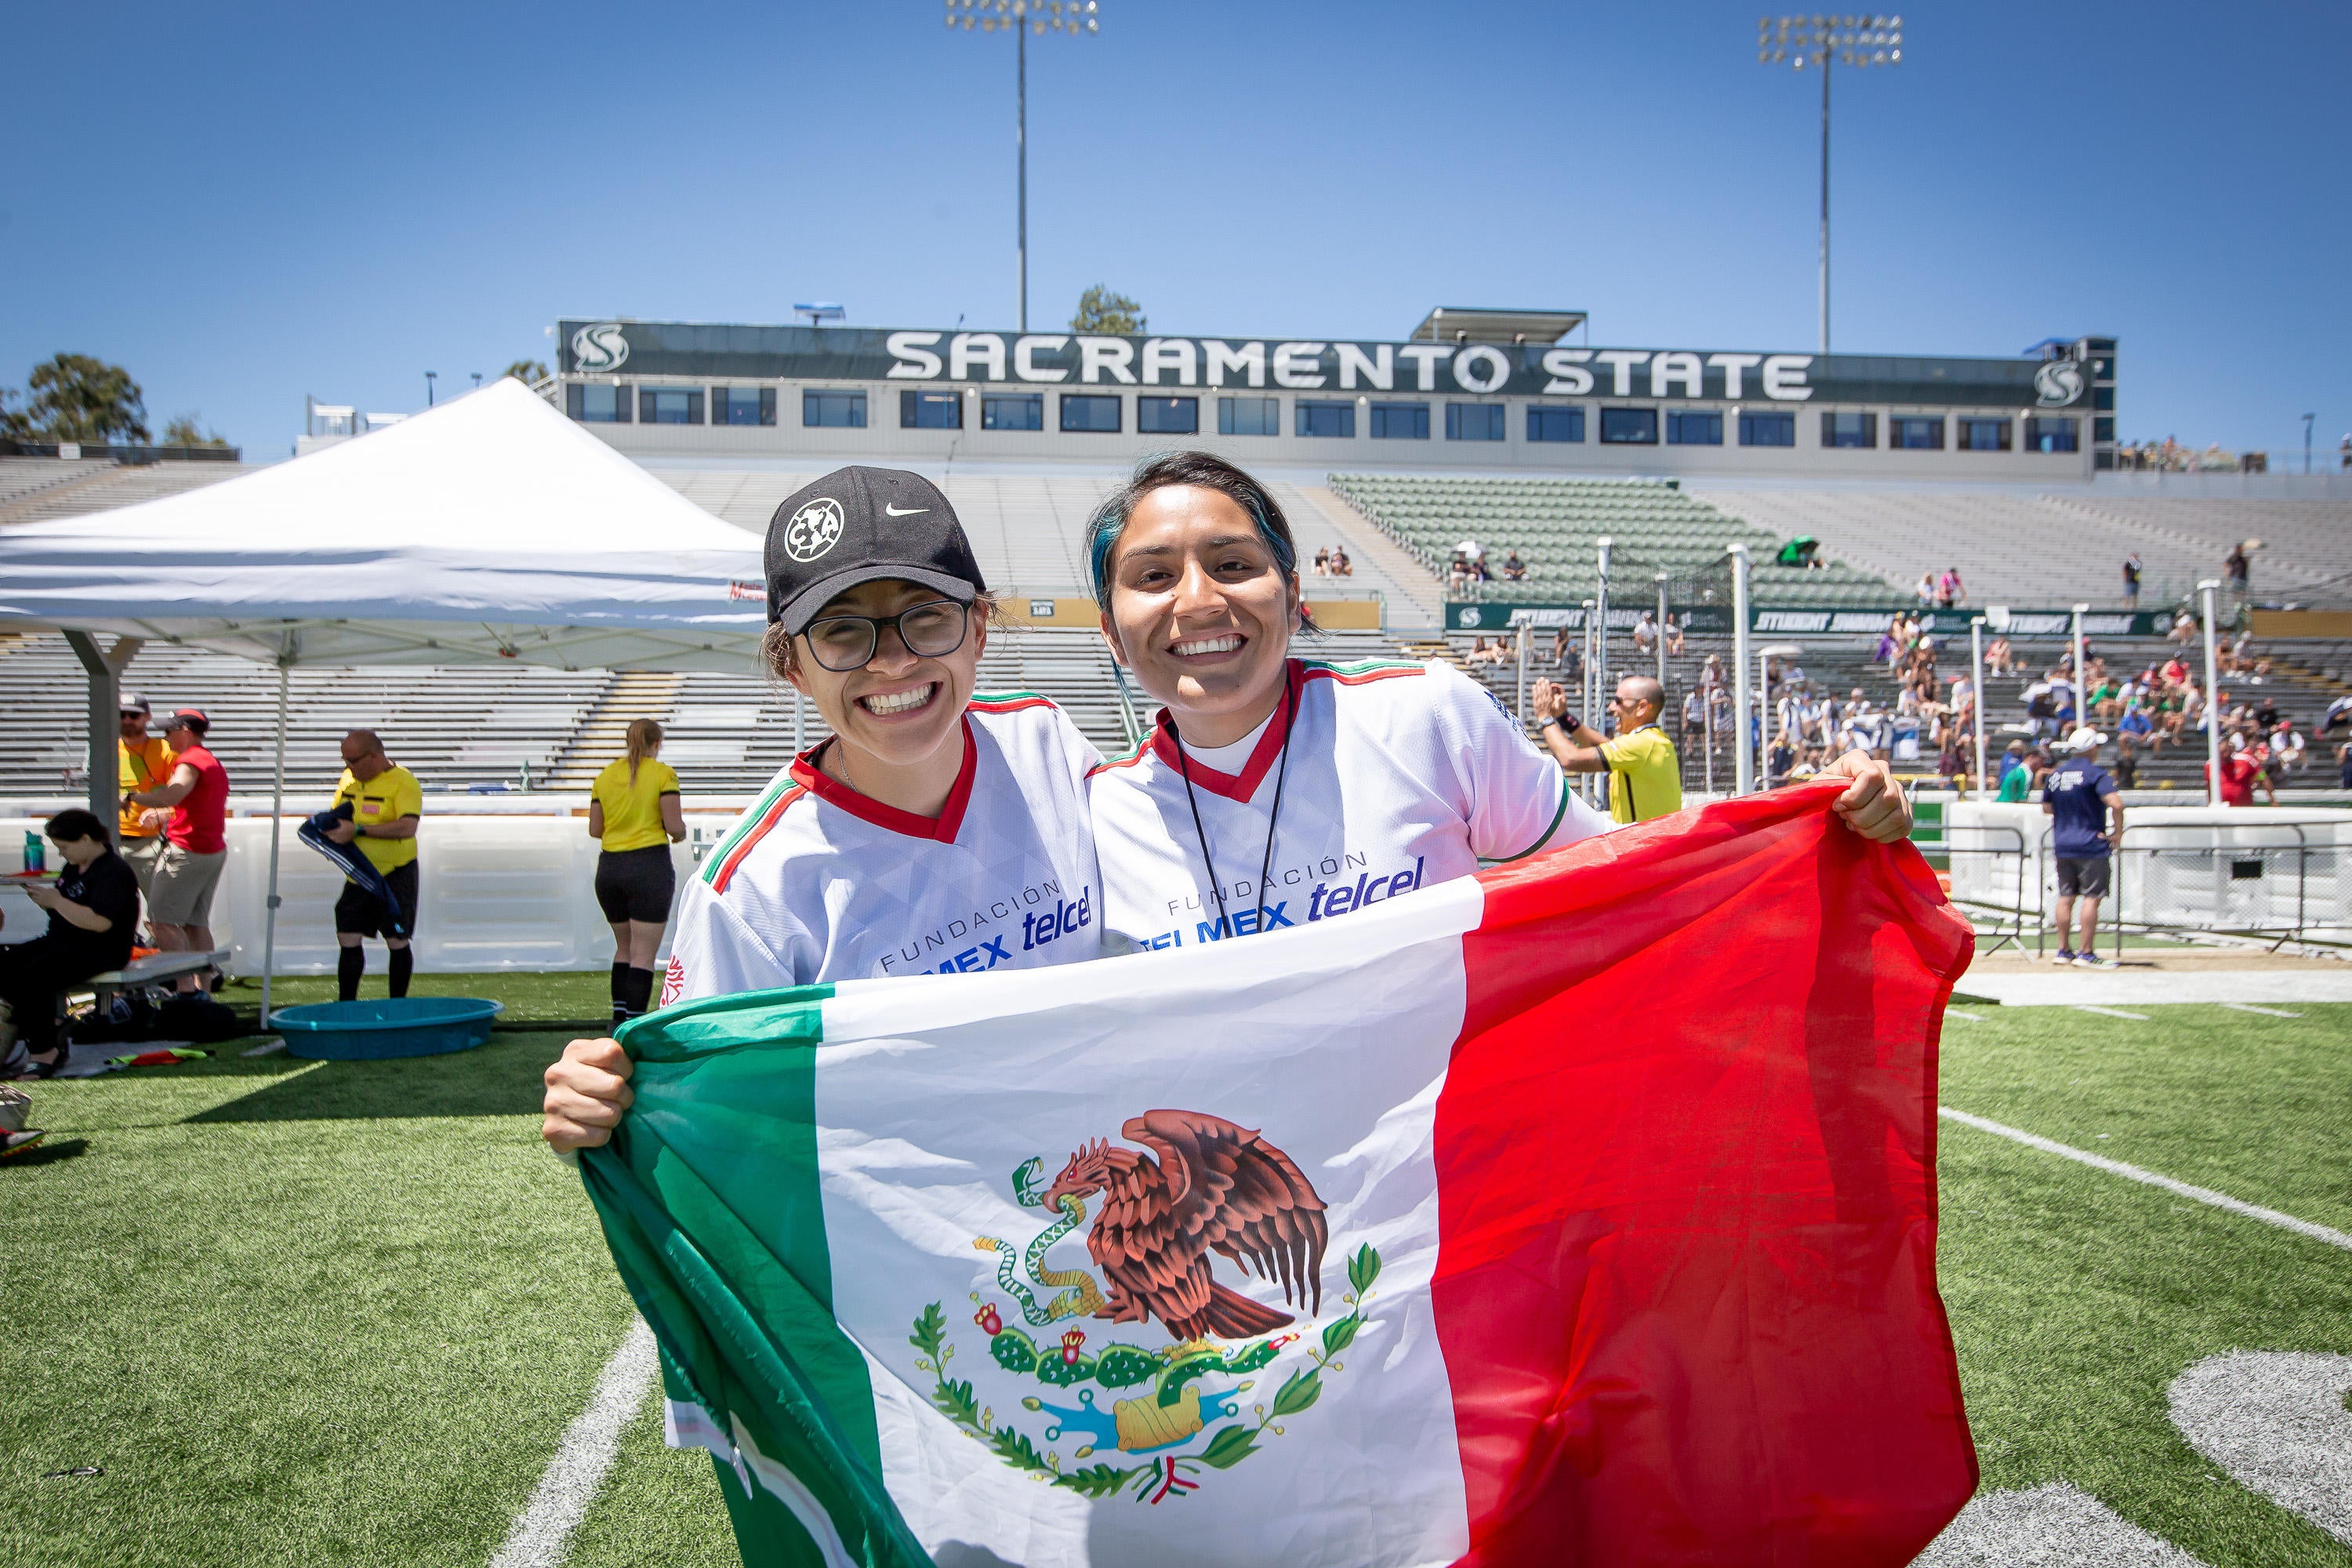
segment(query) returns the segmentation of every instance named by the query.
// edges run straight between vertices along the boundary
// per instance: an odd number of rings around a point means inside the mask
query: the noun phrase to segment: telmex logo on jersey
[[[583,326],[572,335],[572,348],[577,371],[588,374],[603,374],[617,370],[629,358],[630,347],[621,323],[608,322]]]

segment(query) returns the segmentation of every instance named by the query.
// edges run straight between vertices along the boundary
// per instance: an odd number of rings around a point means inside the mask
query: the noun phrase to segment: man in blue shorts
[[[2060,944],[2055,962],[2101,969],[2116,968],[2115,961],[2098,957],[2095,949],[2096,917],[2100,900],[2109,892],[2112,853],[2124,830],[2124,803],[2113,777],[2098,764],[2098,752],[2108,737],[2092,728],[2077,728],[2063,745],[2072,753],[2044,777],[2043,809],[2052,817],[2058,893],[2054,913]],[[2080,902],[2079,949],[2069,943],[2077,899]]]

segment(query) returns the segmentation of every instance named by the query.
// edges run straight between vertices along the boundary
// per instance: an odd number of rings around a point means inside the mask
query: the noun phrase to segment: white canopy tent
[[[567,668],[751,669],[765,621],[761,540],[701,510],[509,378],[394,426],[263,471],[177,496],[69,521],[0,530],[0,627],[63,629],[90,675],[89,792],[92,810],[111,821],[117,780],[115,722],[120,674],[146,640],[229,651],[280,668],[275,802],[282,806],[288,669],[294,665],[425,664],[520,661]],[[278,837],[272,835],[268,947],[274,949]]]

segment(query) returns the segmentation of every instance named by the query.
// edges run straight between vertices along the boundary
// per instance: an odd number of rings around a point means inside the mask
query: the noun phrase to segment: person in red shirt
[[[160,951],[211,952],[210,908],[226,859],[224,826],[229,782],[225,769],[204,743],[210,721],[199,709],[181,709],[165,720],[164,737],[175,756],[171,781],[156,788],[125,795],[125,806],[170,807],[173,815],[165,830],[166,844],[154,870],[149,899],[149,926]],[[182,978],[181,989],[196,989],[194,975]]]
[[[2262,765],[2263,760],[2252,750],[2243,750],[2225,744],[2220,758],[2220,800],[2224,806],[2251,806],[2254,804],[2253,792],[2258,784],[2269,798],[2269,804],[2275,805],[2275,795]]]

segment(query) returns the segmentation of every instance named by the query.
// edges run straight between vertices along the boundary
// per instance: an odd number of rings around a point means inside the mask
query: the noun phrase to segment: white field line
[[[2186,1183],[1948,1107],[1940,1107],[1939,1115],[1960,1123],[2093,1168],[2310,1237],[2344,1249],[2352,1250],[2352,1235]]]
[[[2148,1016],[2101,1005],[2077,1005],[2075,1010],[2133,1021],[2149,1021]]]
[[[585,1514],[615,1457],[624,1426],[646,1397],[658,1373],[656,1342],[648,1325],[637,1319],[602,1373],[588,1405],[567,1430],[556,1452],[499,1552],[493,1558],[489,1568],[557,1568],[565,1559],[569,1538]]]
[[[2269,1016],[2292,1019],[2304,1017],[2303,1013],[2292,1012],[2241,1002],[2224,1002],[2220,1004],[2223,1008]]]
[[[2015,1568],[2021,1564],[2064,1563],[2073,1568],[2204,1568],[2199,1559],[2122,1519],[2102,1502],[2063,1480],[2026,1489],[1979,1493],[1916,1561],[1915,1568]]]

